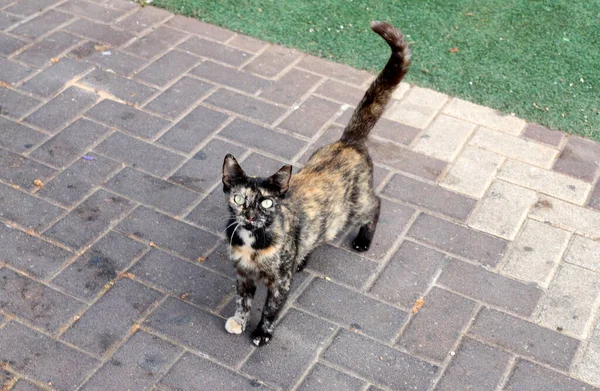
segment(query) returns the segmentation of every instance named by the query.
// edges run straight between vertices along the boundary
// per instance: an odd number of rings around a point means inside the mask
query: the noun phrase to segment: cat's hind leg
[[[254,281],[247,277],[238,275],[236,286],[236,311],[234,316],[227,319],[225,326],[227,332],[234,334],[240,334],[245,330],[250,314],[253,298],[256,291],[256,286]]]
[[[370,203],[372,207],[366,215],[366,221],[361,224],[358,234],[352,243],[352,246],[355,251],[363,252],[368,250],[372,242],[378,222],[380,213],[380,198],[373,194],[371,197]]]

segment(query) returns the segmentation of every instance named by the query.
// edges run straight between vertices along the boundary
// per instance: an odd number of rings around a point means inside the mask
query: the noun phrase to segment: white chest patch
[[[244,244],[244,246],[248,246],[249,248],[255,242],[255,238],[253,234],[249,231],[245,229],[241,228],[243,229],[238,230],[238,235]]]

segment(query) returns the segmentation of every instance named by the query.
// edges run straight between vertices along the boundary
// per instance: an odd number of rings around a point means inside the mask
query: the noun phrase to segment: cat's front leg
[[[234,316],[227,319],[225,326],[225,329],[232,334],[240,334],[245,330],[250,314],[253,298],[256,291],[256,286],[254,281],[250,278],[238,274],[236,285],[236,311]]]
[[[291,285],[292,274],[288,273],[285,277],[281,277],[269,287],[265,304],[260,322],[252,334],[252,343],[257,346],[262,346],[268,343],[272,339],[274,330],[274,324],[287,299]]]

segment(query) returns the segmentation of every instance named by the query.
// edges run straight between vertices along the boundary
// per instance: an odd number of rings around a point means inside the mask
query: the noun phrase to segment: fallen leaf
[[[452,47],[454,48],[449,49],[449,52],[454,53],[456,53],[460,50],[456,47]]]
[[[149,243],[150,247],[157,247],[157,244],[151,241]]]
[[[189,296],[189,292],[186,292],[180,295],[180,297],[181,299],[185,299]]]
[[[31,235],[35,235],[35,231],[32,229],[30,229],[26,231],[27,233]]]
[[[33,182],[33,183],[36,187],[41,188],[45,185],[44,184],[41,180],[37,179],[36,178]]]
[[[106,51],[106,50],[111,48],[111,46],[109,45],[95,45],[94,48],[96,51],[100,51],[101,52]]]
[[[54,63],[56,63],[60,61],[61,60],[57,57],[53,58],[51,58],[51,62]]]
[[[412,313],[415,314],[424,306],[425,302],[423,298],[418,298],[412,308]]]
[[[200,263],[204,261],[205,261],[206,257],[198,257],[197,260],[198,263]]]
[[[134,279],[135,275],[133,273],[129,272],[125,272],[118,275],[119,280],[120,279],[123,278]]]

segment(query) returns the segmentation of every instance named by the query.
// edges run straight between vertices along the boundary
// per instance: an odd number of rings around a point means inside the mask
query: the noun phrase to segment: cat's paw
[[[371,241],[363,237],[357,237],[352,243],[352,247],[355,251],[359,252],[363,252],[367,251],[370,247],[371,243]]]
[[[252,342],[254,345],[259,347],[265,345],[270,342],[273,336],[272,333],[266,332],[263,330],[259,328],[257,328],[252,334]]]
[[[231,317],[227,319],[225,326],[226,331],[231,334],[240,334],[244,331],[242,326],[235,317]]]

